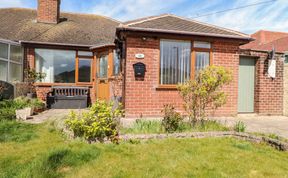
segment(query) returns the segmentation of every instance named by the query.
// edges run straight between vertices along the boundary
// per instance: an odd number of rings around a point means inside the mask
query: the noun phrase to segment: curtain
[[[160,84],[175,84],[182,83],[189,79],[190,78],[190,74],[191,50],[191,44],[190,42],[180,41],[175,41],[161,40],[160,45],[160,53],[161,57],[160,62]]]
[[[208,52],[196,52],[195,70],[196,75],[201,69],[202,69],[208,66],[209,66],[210,62],[210,53]]]

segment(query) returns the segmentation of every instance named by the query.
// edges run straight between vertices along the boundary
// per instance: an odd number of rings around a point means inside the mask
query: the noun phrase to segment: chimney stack
[[[48,23],[55,24],[59,23],[60,15],[60,6],[61,0],[38,0],[37,20],[37,22],[44,23]]]

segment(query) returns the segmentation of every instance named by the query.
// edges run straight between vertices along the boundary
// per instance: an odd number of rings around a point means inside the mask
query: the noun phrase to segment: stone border
[[[256,136],[252,134],[247,133],[243,133],[230,131],[231,132],[196,132],[182,133],[162,134],[129,134],[121,135],[119,136],[120,140],[126,141],[133,140],[147,140],[156,139],[177,138],[209,138],[213,137],[216,138],[227,137],[231,137],[256,143],[265,143],[281,151],[288,151],[288,143],[284,142],[278,140],[263,136]]]

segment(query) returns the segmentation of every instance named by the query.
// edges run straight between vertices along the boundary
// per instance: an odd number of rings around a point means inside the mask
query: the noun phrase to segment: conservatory
[[[0,81],[3,81],[13,83],[21,82],[23,79],[23,52],[22,48],[19,43],[18,43],[11,41],[4,40],[0,40]]]

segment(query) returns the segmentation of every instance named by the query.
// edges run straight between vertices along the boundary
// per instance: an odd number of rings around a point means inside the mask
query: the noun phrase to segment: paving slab
[[[32,117],[33,119],[26,120],[25,122],[29,123],[38,124],[45,122],[49,120],[52,120],[64,118],[72,111],[78,112],[82,112],[84,110],[82,109],[50,109],[43,112],[38,114],[39,115],[35,115]]]

